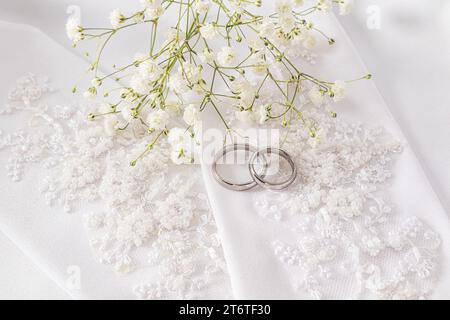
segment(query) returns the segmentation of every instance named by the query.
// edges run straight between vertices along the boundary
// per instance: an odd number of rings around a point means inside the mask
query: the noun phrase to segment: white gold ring
[[[264,188],[274,190],[282,190],[288,187],[295,181],[297,174],[297,170],[294,162],[289,154],[283,150],[276,148],[268,147],[254,153],[249,163],[249,170],[252,177],[257,184]],[[255,161],[262,156],[264,159],[266,154],[272,154],[275,153],[287,161],[291,169],[291,174],[287,179],[280,182],[274,183],[265,180],[265,172],[261,173],[257,173],[255,167]]]
[[[242,151],[255,153],[257,149],[248,144],[238,144],[237,143],[224,146],[222,150],[216,154],[212,167],[212,172],[215,179],[219,184],[228,189],[236,191],[244,191],[249,190],[253,188],[259,184],[254,180],[249,181],[241,183],[236,183],[225,179],[218,173],[217,168],[217,163],[226,156],[229,152],[235,152],[240,150]]]

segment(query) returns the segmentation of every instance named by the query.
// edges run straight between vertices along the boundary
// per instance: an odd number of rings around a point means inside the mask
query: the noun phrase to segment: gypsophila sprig
[[[109,103],[106,109],[89,115],[90,121],[103,118],[106,133],[113,135],[130,128],[149,134],[149,145],[140,157],[151,151],[158,140],[167,138],[172,147],[172,160],[177,164],[194,162],[194,152],[191,141],[196,139],[201,111],[211,107],[230,134],[234,120],[246,123],[263,125],[269,122],[275,122],[286,128],[296,125],[303,126],[314,138],[319,125],[305,117],[303,110],[308,105],[323,108],[334,118],[336,113],[330,105],[344,99],[347,81],[326,81],[304,72],[298,63],[299,53],[303,53],[303,59],[323,39],[331,45],[336,43],[308,18],[314,13],[327,13],[336,5],[341,14],[348,13],[352,5],[352,0],[284,0],[268,1],[267,5],[274,5],[274,13],[266,16],[254,13],[263,3],[258,0],[141,0],[142,10],[128,14],[117,8],[109,14],[110,26],[103,28],[88,28],[72,18],[67,23],[67,34],[74,44],[82,40],[97,39],[101,43],[89,70],[94,74],[90,85],[84,96],[95,97],[101,93],[105,97],[112,97],[111,90],[102,90],[107,79],[113,80],[120,84],[120,93],[116,100]],[[147,52],[137,53],[127,65],[115,66],[112,73],[101,75],[98,71],[102,56],[112,37],[140,24],[147,24],[151,32]],[[169,15],[177,18],[169,30],[159,30],[161,18]]]

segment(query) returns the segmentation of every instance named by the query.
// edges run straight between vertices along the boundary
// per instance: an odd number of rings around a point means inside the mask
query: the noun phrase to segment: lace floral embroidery
[[[383,190],[392,174],[390,168],[395,154],[401,151],[401,145],[380,129],[368,129],[360,125],[330,120],[318,112],[311,112],[310,116],[323,125],[317,140],[308,144],[309,139],[300,131],[293,134],[289,140],[298,142],[285,144],[301,170],[299,181],[287,192],[255,195],[256,208],[265,218],[283,224],[295,237],[295,242],[279,240],[273,244],[275,255],[289,268],[294,270],[299,294],[305,298],[327,299],[347,297],[351,298],[406,299],[424,298],[431,292],[435,278],[440,244],[440,237],[414,216],[402,222],[394,213],[393,207],[383,199]]]
[[[83,105],[44,105],[41,101],[45,94],[52,92],[46,81],[40,83],[35,76],[30,74],[18,81],[8,98],[7,114],[26,109],[32,127],[1,136],[0,147],[8,150],[11,155],[7,168],[7,174],[16,182],[22,178],[25,164],[39,162],[48,170],[40,188],[48,204],[61,206],[67,213],[79,208],[80,203],[97,201],[105,209],[85,215],[85,222],[93,251],[100,262],[111,265],[120,273],[127,273],[136,270],[148,270],[148,279],[131,289],[138,298],[147,299],[224,297],[231,294],[220,242],[207,199],[198,180],[201,175],[197,166],[179,166],[176,174],[172,173],[167,163],[169,146],[162,144],[153,152],[139,162],[139,166],[131,167],[129,162],[138,155],[146,145],[147,141],[136,142],[140,132],[132,131],[112,138],[101,125],[87,121],[88,107]],[[126,134],[134,134],[132,140]]]

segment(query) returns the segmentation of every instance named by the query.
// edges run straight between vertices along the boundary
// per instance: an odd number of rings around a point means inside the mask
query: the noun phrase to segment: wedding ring
[[[244,191],[249,190],[257,186],[257,181],[253,180],[241,183],[237,183],[229,181],[225,179],[218,173],[217,168],[217,163],[227,155],[228,153],[237,151],[242,150],[246,152],[250,152],[254,153],[256,152],[256,148],[248,144],[238,144],[237,143],[224,146],[222,150],[216,154],[212,167],[212,172],[215,179],[219,184],[228,189],[236,191]]]
[[[264,188],[274,190],[281,190],[286,188],[292,184],[295,180],[297,175],[297,170],[294,162],[289,154],[283,150],[276,148],[268,147],[254,153],[249,163],[249,170],[252,177],[256,183]],[[265,180],[265,172],[261,173],[257,173],[255,168],[255,164],[256,160],[262,156],[264,159],[266,154],[272,154],[277,153],[278,155],[286,160],[290,166],[292,171],[290,176],[285,180],[280,182],[274,183]]]

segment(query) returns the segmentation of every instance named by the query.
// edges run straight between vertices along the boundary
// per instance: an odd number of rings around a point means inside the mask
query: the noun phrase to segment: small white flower
[[[139,12],[133,17],[133,21],[136,23],[142,23],[145,19],[145,12]]]
[[[169,44],[170,42],[171,46],[174,46],[184,42],[186,38],[185,34],[180,28],[180,31],[179,31],[175,28],[170,28],[167,32],[166,37],[166,41],[164,42],[164,46]]]
[[[171,154],[171,159],[173,163],[177,165],[186,164],[190,164],[194,162],[194,156],[191,150],[185,146],[184,145],[182,146],[178,146],[172,149]]]
[[[256,93],[256,88],[244,77],[243,77],[236,79],[232,84],[232,88],[234,92],[238,94],[240,98],[240,103],[244,105],[245,106],[250,106],[254,102]]]
[[[317,107],[321,106],[323,104],[324,100],[324,96],[322,92],[320,91],[318,87],[314,86],[308,93],[308,96],[311,102]]]
[[[252,36],[254,37],[249,38],[247,42],[248,42],[248,46],[254,51],[260,51],[264,49],[265,47],[263,40],[261,40],[261,38],[257,36]]]
[[[93,87],[98,87],[102,84],[102,80],[99,78],[96,78],[92,79],[91,83]]]
[[[121,114],[125,121],[130,122],[131,122],[136,119],[135,115],[136,115],[135,109],[131,106],[133,105],[127,105],[121,109]]]
[[[269,121],[269,105],[261,105],[258,110],[258,117],[259,117],[258,121],[260,124],[264,124],[268,119]]]
[[[342,15],[346,15],[350,13],[353,8],[354,2],[353,0],[340,0],[339,3],[339,14]]]
[[[150,87],[146,79],[144,78],[139,74],[134,74],[130,80],[130,86],[133,91],[137,93],[142,95],[148,93],[150,89]]]
[[[149,8],[145,10],[145,16],[150,20],[155,20],[159,18],[164,12],[162,6],[157,8],[151,9]]]
[[[157,62],[152,59],[148,57],[144,58],[146,59],[141,59],[139,60],[143,60],[139,65],[138,70],[143,79],[147,80],[151,82],[156,81],[160,77],[163,72],[162,68],[159,66]]]
[[[183,120],[190,126],[195,126],[198,122],[200,118],[199,117],[199,110],[195,105],[191,104],[185,108],[183,116]]]
[[[83,96],[86,98],[95,98],[97,95],[97,91],[95,87],[91,87],[83,93]]]
[[[160,131],[165,129],[170,119],[170,117],[168,113],[164,110],[159,110],[155,111],[151,111],[147,117],[147,123],[148,127],[157,131]]]
[[[243,123],[249,124],[254,122],[255,118],[255,115],[252,110],[244,110],[240,111],[236,111],[235,113],[236,119]]]
[[[145,17],[150,20],[155,20],[159,18],[164,12],[164,9],[163,9],[161,0],[141,0],[141,3],[145,9]]]
[[[176,73],[171,75],[170,74],[169,85],[170,89],[172,89],[175,93],[180,94],[181,94],[187,90],[182,74],[178,73]]]
[[[194,9],[199,15],[203,15],[206,14],[209,9],[211,4],[210,0],[196,0],[194,4]]]
[[[231,47],[227,46],[224,46],[220,51],[217,56],[218,62],[219,62],[221,66],[230,66],[235,63],[236,59],[236,53]]]
[[[120,9],[114,9],[110,14],[109,18],[111,25],[114,29],[118,28],[125,20],[125,16],[122,13]]]
[[[84,39],[83,28],[80,23],[80,20],[74,17],[69,17],[66,24],[66,32],[69,39],[74,43],[76,43]]]
[[[213,64],[215,59],[215,55],[214,52],[213,52],[206,47],[205,47],[202,53],[199,54],[199,56],[200,60],[204,63],[211,64]]]
[[[338,102],[344,99],[346,95],[346,83],[342,81],[335,81],[334,85],[332,87],[332,92],[334,93],[333,100],[336,102]]]
[[[275,9],[278,14],[282,15],[287,13],[291,13],[293,9],[293,2],[290,0],[276,0],[275,3]]]
[[[230,6],[230,8],[232,12],[241,13],[243,12],[249,1],[243,0],[229,0]]]
[[[142,7],[146,9],[149,8],[151,9],[160,7],[162,5],[162,1],[160,0],[140,0]]]
[[[275,28],[276,30],[274,23],[268,20],[264,20],[258,27],[258,32],[261,37],[266,38],[270,37],[273,35]]]
[[[291,13],[283,13],[285,14],[280,14],[279,21],[278,25],[282,28],[283,32],[287,33],[291,31],[295,26],[296,25],[296,21],[295,16]]]
[[[319,3],[317,5],[318,10],[320,10],[326,12],[327,12],[331,11],[332,5],[330,0],[319,0]]]
[[[261,54],[255,54],[250,60],[250,62],[252,66],[251,70],[255,75],[262,76],[267,74],[268,66],[269,68],[269,63],[265,60],[263,55]]]
[[[194,162],[194,149],[195,151],[194,141],[186,130],[181,128],[172,128],[169,132],[168,137],[168,141],[172,148],[171,153],[171,160],[176,164],[189,164]]]
[[[190,83],[188,84],[195,84],[199,82],[202,78],[201,67],[189,62],[185,62],[187,63],[183,63],[183,65],[179,67],[178,72],[179,73]]]
[[[215,38],[217,34],[217,30],[215,25],[212,22],[201,27],[200,26],[200,30],[199,30],[202,37],[207,40],[210,40]]]
[[[175,146],[179,145],[184,143],[185,139],[186,131],[186,129],[178,128],[171,128],[168,135],[168,141],[170,145]]]

